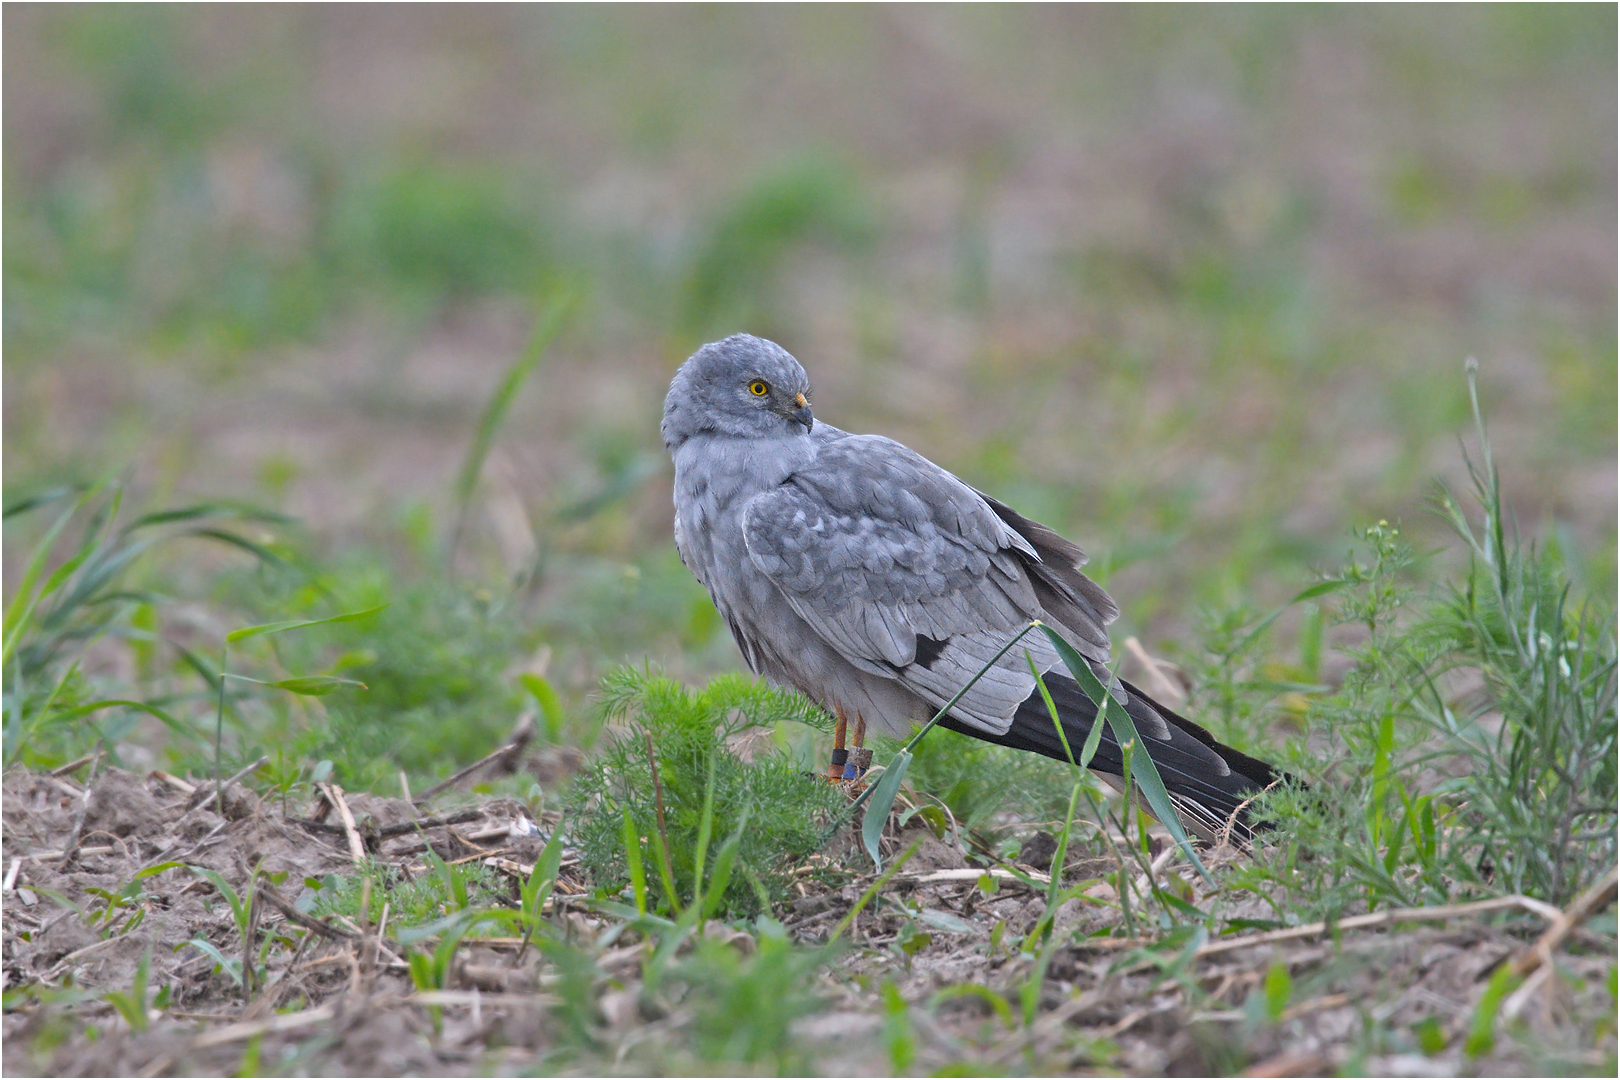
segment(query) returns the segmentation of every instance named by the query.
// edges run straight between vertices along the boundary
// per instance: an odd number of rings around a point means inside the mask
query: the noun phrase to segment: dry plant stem
[[[54,980],[54,976],[65,970],[70,963],[102,948],[119,943],[122,939],[119,937],[110,937],[93,943],[89,945],[69,953],[61,958],[51,969],[52,982]]]
[[[1139,876],[1135,879],[1135,888],[1137,893],[1144,896],[1148,895],[1160,875],[1175,856],[1179,853],[1179,849],[1172,843],[1163,850],[1152,862],[1147,873]]]
[[[1533,945],[1521,951],[1512,962],[1514,975],[1522,978],[1544,966],[1550,966],[1552,953],[1571,932],[1615,900],[1620,882],[1620,867],[1612,868],[1605,877],[1572,903],[1566,911],[1559,913],[1551,925]]]
[[[1468,903],[1421,908],[1396,909],[1348,917],[1332,923],[1322,922],[1222,940],[1205,945],[1193,955],[1197,958],[1258,946],[1320,935],[1332,928],[1347,930],[1409,922],[1443,921],[1451,918],[1516,908],[1551,922],[1562,916],[1560,910],[1534,898],[1516,894]],[[1155,939],[1142,937],[1087,939],[1076,946],[1087,951],[1119,951],[1152,945]]]
[[[490,839],[482,832],[471,835],[464,834],[453,828],[448,828],[447,831],[454,840],[477,853],[473,858],[481,856],[494,856],[507,849],[499,850],[481,847],[476,841],[480,839]],[[507,835],[507,830],[502,829],[494,835]],[[455,861],[468,861],[469,857],[464,857]]]
[[[330,803],[338,811],[348,843],[352,860],[358,865],[363,866],[366,861],[365,849],[352,814],[344,799],[342,789],[335,785],[323,782],[319,787]]]
[[[309,814],[308,822],[322,826],[333,808],[322,789],[317,785],[315,789],[315,799],[311,807]],[[301,821],[305,819],[294,819]]]
[[[1174,1005],[1155,1005],[1141,1007],[1133,1010],[1120,1020],[1100,1033],[1100,1037],[1106,1039],[1113,1039],[1127,1031],[1141,1021],[1159,1012],[1166,1011]]]
[[[382,947],[382,943],[390,913],[390,902],[385,900],[373,934],[367,943],[366,958],[363,986],[365,994],[369,997],[374,992],[378,965],[377,959]]]
[[[1238,1075],[1243,1077],[1272,1078],[1325,1075],[1332,1067],[1331,1059],[1319,1051],[1289,1050],[1255,1064]]]
[[[917,875],[901,875],[895,880],[915,885],[934,884],[944,882],[956,882],[975,881],[987,876],[999,882],[1024,884],[1023,878],[1009,870],[998,868],[970,868],[944,869]],[[1051,879],[1049,874],[1034,870],[1024,872],[1025,877],[1043,885],[1049,884]]]
[[[379,957],[385,957],[391,966],[397,969],[409,970],[409,965],[398,954],[393,951],[378,936],[376,940]],[[349,936],[352,940],[343,956],[350,959],[354,958],[356,954],[355,945],[351,942],[361,942],[367,934],[351,920],[338,914],[336,917],[346,924],[353,931]]]
[[[157,779],[184,795],[188,797],[196,793],[196,786],[182,779],[160,770],[153,770],[148,773],[148,779]]]
[[[264,988],[260,995],[249,1004],[238,1019],[245,1021],[255,1020],[272,1011],[288,987],[289,977],[295,969],[309,943],[319,937],[315,934],[304,934],[292,957],[288,962],[282,979]]]
[[[49,772],[52,777],[61,777],[69,775],[85,765],[91,763],[99,754],[99,749],[94,753],[81,757]]]
[[[436,795],[460,782],[486,766],[498,760],[517,757],[533,738],[534,727],[532,714],[526,712],[519,717],[509,741],[501,747],[428,789],[411,801],[417,805],[427,802]]]
[[[470,809],[438,817],[427,818],[383,827],[375,830],[379,839],[387,839],[428,829],[480,820],[485,816],[482,810]],[[346,831],[340,826],[330,825],[318,820],[288,816],[283,820],[313,832],[322,832],[334,835],[344,835]],[[323,794],[322,805],[326,804]]]
[[[87,780],[87,785],[83,793],[79,807],[75,814],[74,820],[69,837],[56,868],[60,870],[65,868],[72,859],[78,847],[87,813],[91,791]]]
[[[160,852],[139,869],[146,870],[164,861],[182,862],[204,848],[218,842],[220,835],[229,823],[222,819],[202,838],[182,852],[176,853],[172,851]]]
[[[370,997],[375,972],[377,952],[380,942],[374,933],[370,918],[371,883],[369,879],[363,880],[360,916],[361,938],[358,945],[355,969],[356,975],[355,986],[365,997]]]
[[[1185,695],[1164,673],[1157,660],[1147,653],[1136,637],[1128,635],[1124,640],[1124,648],[1137,662],[1147,674],[1147,681],[1153,694],[1171,705],[1177,705],[1185,701]]]
[[[144,1069],[134,1075],[141,1078],[147,1078],[156,1077],[168,1070],[173,1065],[173,1055],[164,1054],[155,1059]]]
[[[216,811],[220,817],[224,818],[223,800],[224,796],[234,784],[269,761],[269,756],[261,756],[260,758],[241,769],[218,785],[214,793],[216,805]],[[202,788],[201,798],[194,796],[185,809],[189,810],[200,804],[208,798],[207,788]]]
[[[340,952],[332,953],[306,961],[296,969],[291,969],[296,973],[303,974],[319,968],[340,964],[351,964],[354,954],[351,947]],[[388,957],[386,964],[379,960],[378,966],[395,972],[404,973],[409,972],[409,965],[394,958],[394,954],[383,948],[379,955]]]
[[[462,811],[439,817],[424,819],[420,821],[403,823],[384,827],[378,830],[379,836],[384,839],[429,828],[466,823],[484,817],[482,810],[473,809]]]
[[[1501,1019],[1508,1022],[1516,1019],[1533,997],[1547,984],[1553,971],[1553,967],[1549,962],[1535,968],[1524,982],[1503,1001],[1500,1012]]]
[[[558,999],[552,995],[538,994],[489,992],[474,990],[424,990],[404,999],[402,1003],[432,1006],[469,1006],[479,1003],[484,1005],[548,1007],[557,1003]]]
[[[468,843],[465,845],[475,849],[473,854],[446,861],[446,865],[454,866],[482,860],[486,862],[504,855],[513,853],[514,849],[509,848],[489,849],[478,848],[476,844]],[[460,840],[459,834],[454,834]]]
[[[232,1024],[199,1035],[189,1044],[192,1051],[244,1040],[260,1035],[299,1029],[330,1020],[337,1014],[334,1006],[327,1005],[294,1013],[277,1015],[262,1020]]]
[[[1343,993],[1334,993],[1311,999],[1287,1008],[1277,1017],[1282,1023],[1315,1012],[1342,1007],[1351,1003],[1350,995]],[[1249,1014],[1241,1009],[1227,1009],[1192,1013],[1190,1018],[1196,1022],[1219,1022],[1242,1023],[1249,1019]]]
[[[1420,908],[1405,908],[1354,916],[1338,920],[1332,924],[1321,922],[1234,939],[1210,943],[1198,949],[1194,956],[1200,958],[1254,946],[1314,936],[1328,932],[1330,926],[1345,930],[1420,921],[1442,921],[1461,916],[1518,908],[1545,918],[1549,918],[1549,905],[1523,896],[1513,895],[1468,903]]]

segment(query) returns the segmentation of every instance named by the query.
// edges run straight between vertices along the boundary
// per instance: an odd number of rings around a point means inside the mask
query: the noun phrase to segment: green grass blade
[[[1080,768],[1087,768],[1099,745],[1103,725],[1095,722],[1090,726],[1078,762],[1075,758],[1053,698],[1045,684],[1041,674],[1036,668],[1031,654],[1026,649],[1025,654],[1027,663],[1052,720],[1062,746],[1071,765]]]
[[[165,710],[146,702],[128,699],[102,699],[64,710],[51,718],[56,721],[65,721],[79,718],[108,708],[121,707],[143,712],[162,722],[169,730],[190,738],[197,738],[197,732]]]
[[[681,917],[683,909],[677,894],[674,874],[670,854],[663,841],[663,836],[655,825],[649,832],[649,841],[656,859],[656,864],[670,910],[677,918]]]
[[[545,731],[548,739],[554,743],[561,739],[565,714],[559,697],[549,680],[542,676],[534,673],[523,673],[518,676],[519,681],[536,700],[540,708]]]
[[[12,714],[7,719],[3,752],[3,763],[8,768],[33,735],[46,721],[64,719],[60,715],[52,716],[50,710],[64,688],[79,670],[79,661],[74,661],[56,682],[44,703],[34,712],[32,720],[24,728],[22,695],[16,692],[11,699]]]
[[[1257,623],[1233,649],[1235,653],[1242,653],[1283,614],[1297,604],[1347,588],[1352,583],[1347,579],[1340,576],[1325,579],[1305,588]]]
[[[142,515],[125,528],[126,533],[139,529],[160,525],[196,520],[211,517],[224,517],[242,521],[270,524],[293,524],[297,519],[280,513],[248,504],[222,501],[212,501]]]
[[[711,746],[708,757],[708,764],[704,798],[700,813],[699,830],[694,852],[692,904],[702,911],[704,905],[704,885],[708,848],[712,836],[713,824],[713,801],[717,755]]]
[[[228,645],[256,637],[277,634],[297,629],[321,625],[355,621],[377,614],[390,605],[384,604],[370,608],[327,618],[312,620],[296,620],[276,622],[241,628],[227,634],[225,640]]]
[[[217,690],[220,682],[220,675],[204,660],[191,650],[180,644],[170,641],[169,644],[183,663],[194,671],[201,677],[211,690]]]
[[[1099,719],[1106,719],[1122,748],[1131,743],[1141,746],[1142,742],[1129,715],[1114,699],[1091,668],[1068,643],[1050,627],[1041,624],[1041,629],[1051,642],[1066,666],[1087,695],[1097,706]],[[1150,807],[1188,859],[1208,882],[1214,884],[1181,824],[1179,816],[1149,754],[1142,753],[1136,767],[1134,780],[1145,796]]]
[[[915,854],[927,837],[917,839],[872,883],[842,920],[837,924],[829,938],[829,944],[836,941],[853,923],[857,916],[887,883]]]
[[[0,630],[4,637],[3,653],[0,653],[0,667],[8,663],[15,651],[20,630],[30,617],[40,598],[36,593],[36,585],[57,539],[78,510],[81,503],[65,513],[55,522],[36,546],[10,603],[7,607]]]
[[[115,544],[105,547],[98,545],[88,553],[93,556],[83,567],[72,588],[39,622],[42,628],[53,628],[64,622],[71,613],[107,598],[105,594],[98,597],[98,593],[150,546],[153,540],[144,540],[119,546]],[[52,588],[61,583],[57,575],[53,575]],[[42,591],[41,600],[47,595]]]
[[[897,752],[887,764],[877,783],[869,805],[863,818],[862,831],[863,843],[877,870],[882,870],[879,842],[893,805],[912,759],[912,754],[904,749]]]
[[[640,844],[629,809],[627,805],[623,809],[623,838],[627,867],[630,876],[637,914],[641,916],[646,916],[646,885]]]
[[[1032,655],[1026,647],[1024,651],[1026,663],[1049,714],[1067,759],[1072,767],[1078,768],[1078,765],[1064,729],[1055,702],[1034,662]]]
[[[475,430],[474,437],[454,488],[458,508],[455,527],[448,550],[449,556],[454,554],[464,527],[467,509],[495,437],[520,389],[537,367],[560,329],[575,302],[575,294],[567,292],[552,301],[539,318],[524,352],[509,369],[487,404]]]
[[[563,834],[563,823],[559,821],[548,840],[528,878],[521,887],[520,895],[525,925],[525,942],[529,939],[540,924],[543,906],[555,888],[560,867],[563,847],[561,838]]]
[[[240,968],[240,961],[228,958],[215,946],[201,937],[196,937],[185,943],[198,949],[215,961],[238,986],[242,986],[242,978]]]
[[[1058,898],[1062,888],[1063,870],[1067,861],[1067,850],[1078,804],[1082,789],[1082,785],[1078,778],[1071,792],[1063,827],[1058,837],[1051,863],[1046,902],[1045,918],[1050,918],[1058,905]]]
[[[77,495],[86,490],[85,484],[58,486],[32,496],[25,497],[5,506],[0,512],[0,518],[8,518],[26,513],[39,507]]]
[[[909,756],[925,736],[986,673],[1019,641],[1034,628],[1041,625],[1038,621],[1032,621],[1014,634],[978,671],[961,689],[936,712],[932,718],[919,729],[903,749]],[[876,786],[869,785],[851,804],[847,812],[852,813],[875,796]],[[882,815],[885,820],[892,806],[892,802],[883,808]]]
[[[286,565],[286,561],[280,555],[261,544],[224,529],[214,528],[197,528],[186,531],[184,535],[194,536],[213,540],[243,550],[269,565],[278,567]]]
[[[350,686],[367,689],[366,684],[355,680],[333,676],[322,675],[297,677],[271,682],[270,686],[304,696],[325,696],[345,686]]]
[[[248,923],[248,903],[234,889],[218,871],[205,867],[192,865],[187,867],[194,873],[210,882],[227,901],[231,909],[234,921],[239,931],[245,931]]]
[[[745,809],[737,827],[719,850],[706,892],[706,899],[704,903],[704,920],[711,918],[719,911],[730,884],[735,862],[749,817]]]

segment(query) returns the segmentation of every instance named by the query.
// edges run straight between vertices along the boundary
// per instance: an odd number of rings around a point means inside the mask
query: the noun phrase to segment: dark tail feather
[[[1186,827],[1209,841],[1229,837],[1248,842],[1257,824],[1249,816],[1249,803],[1260,793],[1277,782],[1294,778],[1266,763],[1218,742],[1208,731],[1155,701],[1126,681],[1127,709]],[[1069,759],[1038,689],[1019,707],[1006,734],[995,737],[947,715],[941,726],[990,742],[1040,754],[1063,762]],[[1096,716],[1096,707],[1072,679],[1049,671],[1043,678],[1058,710],[1071,752],[1078,757]],[[1123,777],[1123,755],[1110,727],[1105,724],[1090,768],[1100,773]]]

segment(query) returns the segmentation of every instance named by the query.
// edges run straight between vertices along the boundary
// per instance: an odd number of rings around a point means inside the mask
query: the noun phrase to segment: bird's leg
[[[841,708],[835,711],[836,721],[830,767],[828,773],[829,780],[836,781],[843,779],[848,755],[846,747],[847,720]]]
[[[867,724],[863,717],[858,714],[853,739],[853,748],[843,774],[845,780],[856,780],[861,778],[869,768],[873,752],[864,746]]]

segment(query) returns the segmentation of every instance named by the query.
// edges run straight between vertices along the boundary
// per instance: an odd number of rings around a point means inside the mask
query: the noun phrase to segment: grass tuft
[[[1272,679],[1252,666],[1247,678],[1229,674],[1245,663],[1233,648],[1216,659],[1228,675],[1217,688],[1241,700],[1244,717],[1304,713],[1305,738],[1292,740],[1290,768],[1320,780],[1310,791],[1282,793],[1273,801],[1285,837],[1257,873],[1282,891],[1269,893],[1282,912],[1331,916],[1351,907],[1449,902],[1473,896],[1519,893],[1564,905],[1613,865],[1616,857],[1616,642],[1613,618],[1596,597],[1577,601],[1558,552],[1524,540],[1509,523],[1476,395],[1473,402],[1480,451],[1467,460],[1473,486],[1470,510],[1443,489],[1439,508],[1466,544],[1468,566],[1457,582],[1420,585],[1423,563],[1409,550],[1398,527],[1382,521],[1356,534],[1362,548],[1332,580],[1333,618],[1357,643],[1346,649],[1353,662],[1337,691]]]

